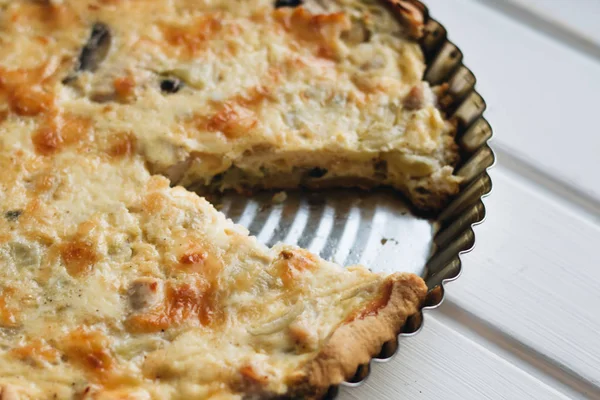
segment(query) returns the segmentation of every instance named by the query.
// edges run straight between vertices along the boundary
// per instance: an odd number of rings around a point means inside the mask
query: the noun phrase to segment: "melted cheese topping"
[[[235,169],[254,179],[295,173],[317,167],[328,171],[323,180],[350,177],[393,186],[403,191],[418,207],[433,207],[458,189],[458,179],[451,174],[457,157],[453,126],[445,121],[435,104],[435,96],[422,78],[425,66],[418,43],[406,39],[399,24],[377,1],[340,0],[329,2],[307,1],[304,7],[274,9],[271,0],[245,1],[233,7],[226,1],[91,1],[9,2],[3,15],[0,52],[0,82],[9,108],[18,116],[38,117],[42,130],[33,138],[38,154],[55,153],[95,135],[97,141],[118,134],[136,139],[132,150],[144,156],[153,172],[161,173],[182,184],[211,184],[221,189],[242,187],[244,182],[219,183],[221,174]],[[83,46],[90,43],[93,24],[103,23],[110,36],[105,47],[93,51],[83,70],[74,73]],[[46,115],[52,110],[62,109],[69,118],[89,122],[95,131],[86,136],[80,130],[61,138],[56,134],[59,116]],[[160,91],[166,79],[177,80],[180,89],[175,93]],[[262,186],[269,186],[270,179],[261,179]]]
[[[229,1],[144,0],[26,1],[0,1],[0,241],[0,398],[186,399],[239,397],[245,393],[283,393],[339,325],[374,313],[386,304],[386,279],[361,267],[340,268],[297,248],[281,245],[269,250],[197,196],[152,173],[159,172],[184,183],[210,183],[215,176],[234,167],[253,177],[291,173],[297,168],[324,167],[332,177],[375,178],[377,163],[387,166],[381,182],[395,185],[410,195],[419,188],[443,195],[455,191],[458,180],[452,176],[453,130],[434,105],[436,98],[421,78],[425,66],[417,44],[403,38],[398,23],[376,3],[339,0],[325,6],[309,1],[304,8],[274,10],[270,0],[250,0],[232,6]]]

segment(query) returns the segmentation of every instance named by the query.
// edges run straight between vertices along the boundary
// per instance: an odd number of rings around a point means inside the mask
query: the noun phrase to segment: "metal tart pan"
[[[444,299],[445,285],[459,276],[462,268],[461,255],[472,250],[475,243],[474,226],[484,221],[486,212],[482,199],[491,192],[492,184],[488,171],[495,161],[494,154],[488,143],[493,131],[483,115],[486,106],[485,102],[475,89],[476,80],[474,75],[462,62],[463,56],[459,48],[449,40],[446,29],[429,15],[427,7],[417,0],[411,0],[423,13],[425,25],[424,34],[420,41],[428,67],[423,78],[432,85],[447,84],[447,93],[438,100],[448,117],[456,121],[457,127],[456,141],[460,149],[461,161],[456,168],[456,174],[464,178],[460,191],[437,215],[415,216],[397,192],[385,189],[366,191],[345,189],[316,191],[288,191],[286,200],[273,202],[273,192],[264,192],[252,197],[229,193],[212,200],[232,220],[245,226],[264,244],[273,245],[279,241],[304,247],[326,259],[343,265],[364,264],[379,272],[407,271],[420,274],[428,285],[429,292],[421,312],[409,318],[396,340],[386,343],[379,354],[371,360],[377,362],[389,360],[398,351],[398,341],[415,334],[422,328],[425,314],[438,307]],[[359,367],[355,375],[341,385],[356,386],[363,382],[370,372],[370,364]],[[340,387],[331,387],[327,396],[334,399]]]

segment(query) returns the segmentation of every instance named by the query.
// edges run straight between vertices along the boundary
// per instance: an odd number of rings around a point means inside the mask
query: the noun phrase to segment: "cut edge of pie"
[[[179,161],[166,164],[149,162],[150,169],[167,176],[173,183],[192,188],[200,194],[231,191],[247,194],[262,190],[272,190],[305,188],[312,189],[337,188],[341,187],[367,189],[382,187],[391,187],[404,195],[417,213],[435,213],[440,211],[459,190],[462,179],[454,174],[454,167],[458,164],[460,157],[455,139],[456,129],[455,121],[446,119],[443,108],[437,101],[446,95],[447,85],[432,87],[424,81],[414,85],[404,97],[404,107],[410,110],[430,107],[434,112],[422,120],[431,119],[431,126],[427,128],[438,132],[438,148],[435,155],[423,156],[416,151],[417,157],[413,158],[408,150],[405,154],[394,154],[394,145],[390,145],[391,151],[366,151],[363,155],[351,145],[346,148],[334,149],[320,148],[317,140],[315,148],[307,150],[301,146],[290,145],[289,151],[282,147],[264,143],[247,147],[241,156],[221,155],[219,170],[207,172],[206,164],[216,163],[212,155],[193,151],[189,152]],[[403,34],[416,42],[423,37],[426,17],[423,4],[410,0],[379,0],[382,7],[387,7],[404,29]],[[269,91],[260,86],[242,95],[242,106],[247,101],[253,102],[258,98],[271,96]],[[214,116],[221,118],[223,110],[227,110],[226,118],[217,124],[236,124],[237,111],[235,102],[230,110],[226,102],[226,107]],[[301,9],[301,18],[311,17]],[[295,15],[293,11],[287,18],[294,19]],[[343,23],[337,20],[333,25]],[[334,153],[340,150],[340,156]]]

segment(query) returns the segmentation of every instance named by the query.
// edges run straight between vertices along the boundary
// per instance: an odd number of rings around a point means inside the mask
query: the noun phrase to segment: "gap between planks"
[[[547,193],[564,206],[581,214],[584,218],[600,227],[600,201],[567,182],[544,171],[503,146],[496,142],[490,144],[497,158],[496,168],[500,167],[509,171],[521,177],[539,190]]]
[[[535,10],[509,0],[474,0],[535,30],[544,34],[568,47],[576,50],[600,62],[600,46],[593,40],[581,34],[568,26],[561,23],[546,15],[536,12]]]
[[[504,359],[534,378],[546,385],[572,398],[582,398],[600,400],[600,389],[592,383],[564,364],[559,364],[554,360],[533,348],[522,343],[501,330],[462,308],[451,300],[447,298],[435,314],[436,319],[447,326]]]
[[[351,388],[341,387],[339,400],[395,400],[406,399],[499,400],[503,399],[536,400],[568,400],[569,396],[545,384],[489,349],[446,324],[438,319],[439,313],[426,312],[424,328],[416,337],[401,338],[399,355],[385,363],[372,363],[371,375],[363,384]]]
[[[600,182],[596,173],[599,167],[597,155],[600,144],[597,129],[597,94],[600,89],[600,62],[534,29],[475,0],[428,0],[432,16],[439,19],[449,31],[449,37],[463,50],[465,63],[478,77],[477,88],[489,106],[485,114],[496,134],[492,143],[495,148],[497,142],[506,149],[531,164],[600,201]]]

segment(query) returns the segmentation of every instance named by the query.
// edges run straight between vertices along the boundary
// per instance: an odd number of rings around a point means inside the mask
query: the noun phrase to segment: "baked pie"
[[[351,375],[399,332],[407,317],[419,311],[428,288],[418,275],[398,273],[385,276],[358,266],[343,268],[292,245],[263,246],[187,187],[202,192],[336,186],[391,186],[401,191],[417,209],[437,210],[458,190],[459,178],[452,174],[458,155],[453,126],[436,104],[443,87],[430,87],[422,78],[426,64],[416,39],[422,34],[423,17],[416,3],[397,0],[243,0],[0,0],[0,300],[0,399],[151,399],[316,398]]]

